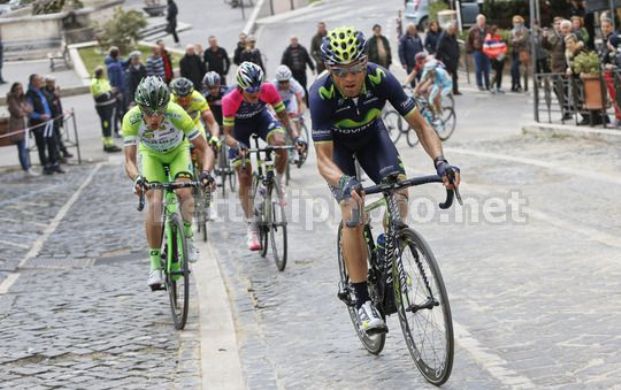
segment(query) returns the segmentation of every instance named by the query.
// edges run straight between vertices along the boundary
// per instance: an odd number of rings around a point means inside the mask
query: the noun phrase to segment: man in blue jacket
[[[105,59],[107,70],[108,79],[112,88],[117,103],[116,116],[119,123],[121,123],[129,102],[126,101],[126,89],[127,87],[125,77],[125,71],[129,61],[123,61],[120,57],[120,52],[118,48],[114,46],[112,46],[109,51],[109,55]],[[120,138],[117,131],[115,132],[115,137]],[[114,129],[119,129],[121,126],[115,126]]]
[[[416,26],[411,22],[407,27],[407,32],[399,40],[398,52],[401,64],[406,71],[408,75],[410,74],[416,65],[415,55],[424,50],[423,42],[417,32]],[[412,87],[414,87],[417,79],[413,79],[411,83]]]

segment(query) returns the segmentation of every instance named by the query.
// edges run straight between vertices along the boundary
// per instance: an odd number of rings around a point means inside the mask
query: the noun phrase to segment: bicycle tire
[[[446,382],[450,376],[453,364],[454,342],[452,318],[448,296],[441,273],[434,255],[426,241],[416,232],[409,228],[404,228],[399,233],[399,254],[393,268],[393,284],[398,316],[404,338],[414,362],[418,369],[428,382],[438,386]],[[419,339],[417,332],[425,332],[435,325],[434,319],[442,318],[444,326],[435,332],[441,338],[442,350],[438,353],[434,348],[434,341],[424,333]],[[420,291],[424,294],[422,301],[417,300],[416,293]],[[411,260],[405,261],[403,256],[407,253],[411,253]],[[419,319],[418,314],[428,314],[429,318]],[[427,348],[434,349],[427,358]],[[432,367],[431,362],[434,357],[436,361]]]
[[[286,185],[289,185],[290,179],[290,168],[291,162],[292,161],[288,160],[286,165],[285,172],[285,181]]]
[[[259,204],[256,198],[258,196],[259,180],[258,176],[253,176],[252,187],[252,203],[253,207],[258,204],[262,205],[260,210],[254,210],[255,220],[257,227],[259,235],[259,240],[261,247],[259,253],[261,257],[265,257],[267,253],[268,247],[268,237],[266,217],[265,210],[265,204],[263,198]]]
[[[201,191],[203,198],[204,206],[203,204],[201,215],[202,219],[199,222],[202,228],[198,231],[202,233],[203,242],[208,242],[207,222],[210,215],[211,201],[211,193],[207,191]]]
[[[454,132],[456,125],[456,115],[454,109],[451,107],[443,107],[442,111],[442,115],[441,119],[443,127],[443,131],[436,131],[440,140],[445,141],[449,139]]]
[[[401,117],[397,111],[393,110],[389,110],[384,112],[383,117],[383,121],[388,132],[390,138],[392,142],[396,145],[402,133],[401,129],[400,120]]]
[[[169,296],[171,311],[175,327],[178,331],[185,327],[187,320],[189,305],[189,286],[189,266],[186,260],[187,251],[187,241],[184,232],[184,227],[179,214],[173,214],[168,222],[170,225],[170,233],[172,236],[171,240],[173,244],[172,252],[173,262],[169,273],[168,265],[164,268],[166,285]],[[173,268],[174,262],[179,264],[178,271]],[[180,298],[182,294],[183,301],[180,306]]]
[[[307,144],[310,144],[310,136],[308,128],[304,122],[302,121],[299,123],[302,131],[300,132],[304,134],[304,139],[306,140]]]
[[[411,130],[406,133],[406,141],[409,147],[415,147],[419,142],[418,136],[417,136],[415,131]]]
[[[283,204],[284,201],[280,194],[278,183],[274,179],[273,185],[268,188],[268,192],[266,198],[266,203],[270,203],[269,214],[269,222],[270,240],[274,261],[278,270],[282,272],[286,267],[288,252],[288,247],[287,224],[285,212]],[[280,233],[282,236],[282,245],[278,246],[277,239]],[[276,191],[276,196],[274,199],[273,192]]]
[[[349,280],[345,265],[344,258],[341,246],[341,239],[343,226],[341,222],[338,228],[337,239],[337,258],[339,269],[340,287],[344,290],[347,309],[355,331],[361,343],[368,352],[374,355],[380,354],[384,347],[386,338],[386,333],[379,333],[372,335],[367,334],[365,331],[360,329],[358,315],[355,306],[355,296]],[[379,308],[376,290],[373,286],[369,291],[372,300],[378,309]],[[370,259],[371,249],[367,241],[368,255],[367,259]],[[370,228],[367,226],[364,228],[369,230],[364,237],[372,237],[370,234]],[[339,298],[343,299],[340,295],[342,290],[340,289],[339,294]],[[370,263],[368,269],[372,269]],[[373,283],[369,283],[370,288]]]

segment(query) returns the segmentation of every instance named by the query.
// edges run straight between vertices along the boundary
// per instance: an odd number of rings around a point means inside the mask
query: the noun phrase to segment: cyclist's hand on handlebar
[[[141,196],[143,193],[145,184],[147,184],[147,181],[143,176],[139,175],[134,180],[134,184],[133,182],[134,188],[134,192],[137,196]]]
[[[210,191],[214,191],[216,186],[216,183],[214,177],[207,171],[202,171],[199,176],[199,180],[202,186],[205,188],[209,189]]]
[[[294,143],[297,149],[300,154],[304,154],[307,152],[308,146],[307,141],[300,137],[297,137]]]
[[[454,189],[459,187],[460,181],[460,169],[456,166],[450,165],[446,159],[442,158],[437,158],[435,162],[437,174],[442,178],[444,185],[447,189]]]

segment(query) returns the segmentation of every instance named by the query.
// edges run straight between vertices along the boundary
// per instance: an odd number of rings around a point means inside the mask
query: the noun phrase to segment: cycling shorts
[[[442,86],[442,87],[435,84],[431,87],[431,89],[429,93],[428,102],[433,105],[435,99],[440,93],[442,97],[445,97],[449,95],[452,91],[452,86]]]
[[[181,176],[192,178],[193,167],[189,151],[189,146],[187,142],[183,142],[182,144],[172,150],[165,153],[161,153],[153,151],[143,146],[139,147],[142,159],[141,168],[141,173],[148,182],[167,183],[168,179],[165,174],[164,166],[169,165],[171,177],[175,179]]]
[[[288,100],[283,102],[286,108],[287,113],[297,115],[299,111],[297,99],[294,95],[292,98]]]
[[[250,147],[250,138],[252,134],[256,134],[268,144],[273,135],[279,133],[284,134],[286,133],[283,127],[280,123],[268,110],[264,110],[263,112],[249,120],[245,121],[240,120],[236,120],[233,129],[233,138],[242,143]],[[230,148],[229,151],[229,157],[232,161],[235,167],[239,166],[241,162],[237,157],[238,153],[237,149]]]
[[[364,171],[374,183],[379,184],[385,177],[394,172],[399,172],[399,179],[405,179],[405,170],[397,150],[390,138],[384,124],[381,120],[377,120],[373,128],[369,129],[368,136],[363,144],[356,145],[354,149],[335,140],[333,144],[333,161],[345,175],[355,177],[356,173],[354,159],[354,155]],[[340,192],[336,187],[329,186],[332,193],[338,201],[341,197]]]

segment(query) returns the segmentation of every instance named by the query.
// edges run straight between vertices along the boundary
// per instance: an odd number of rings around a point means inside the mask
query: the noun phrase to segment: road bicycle
[[[256,167],[252,174],[252,203],[255,207],[255,216],[259,231],[259,238],[261,246],[260,255],[266,257],[268,249],[268,239],[272,250],[272,254],[278,271],[284,271],[286,265],[288,252],[287,223],[284,206],[285,200],[276,176],[273,153],[279,150],[293,151],[294,146],[275,146],[269,145],[259,149],[258,136],[253,135],[255,147],[247,150],[242,159],[242,168],[246,168],[247,155],[256,154]]]
[[[189,279],[190,273],[189,262],[187,258],[188,249],[183,222],[180,212],[177,196],[174,191],[183,188],[193,188],[201,186],[198,181],[172,182],[169,166],[165,166],[166,175],[168,179],[168,183],[143,183],[143,191],[139,199],[138,211],[142,211],[145,203],[145,192],[152,190],[164,190],[162,205],[162,219],[161,264],[164,276],[165,288],[168,292],[172,317],[176,329],[180,330],[184,328],[187,320],[190,297],[190,284]]]
[[[410,354],[419,370],[428,382],[439,385],[447,381],[452,369],[454,348],[453,327],[448,295],[436,260],[431,249],[421,235],[401,221],[398,203],[393,194],[399,189],[431,183],[441,183],[442,179],[436,175],[419,177],[398,181],[398,173],[392,173],[382,183],[361,190],[367,195],[381,193],[382,197],[364,208],[365,214],[381,207],[386,208],[384,242],[374,240],[369,219],[365,223],[363,228],[368,254],[368,283],[371,300],[383,318],[396,312]],[[361,329],[355,304],[356,298],[345,265],[341,242],[343,222],[338,227],[337,246],[339,273],[338,297],[345,303],[358,337],[367,351],[376,355],[383,350],[387,332],[368,333]],[[453,204],[454,195],[461,204],[461,198],[458,190],[447,190],[446,200],[438,206],[445,210]],[[352,220],[345,222],[348,227],[354,227],[359,224],[362,212],[357,208],[352,215]]]
[[[217,165],[214,171],[215,174],[220,177],[220,183],[217,185],[222,188],[222,193],[223,197],[226,196],[226,192],[227,182],[231,192],[235,192],[236,188],[236,182],[235,171],[231,164],[229,157],[229,152],[230,148],[223,142],[218,154],[217,159]]]
[[[208,241],[207,223],[210,221],[212,198],[212,192],[200,186],[197,186],[192,189],[194,200],[194,219],[197,225],[197,233],[200,234],[204,242]],[[200,172],[195,164],[194,167],[194,177],[199,177]]]
[[[295,165],[297,168],[301,168],[304,163],[306,159],[306,155],[302,156],[298,153],[296,149],[293,149],[288,155],[288,163],[286,168],[285,175],[286,184],[288,185],[291,177],[291,165]],[[304,121],[303,116],[295,115],[297,116],[290,116],[290,120],[296,124],[298,129],[299,136],[301,137],[308,143],[310,139],[309,131]],[[293,140],[288,131],[285,138],[287,145],[293,145]]]

